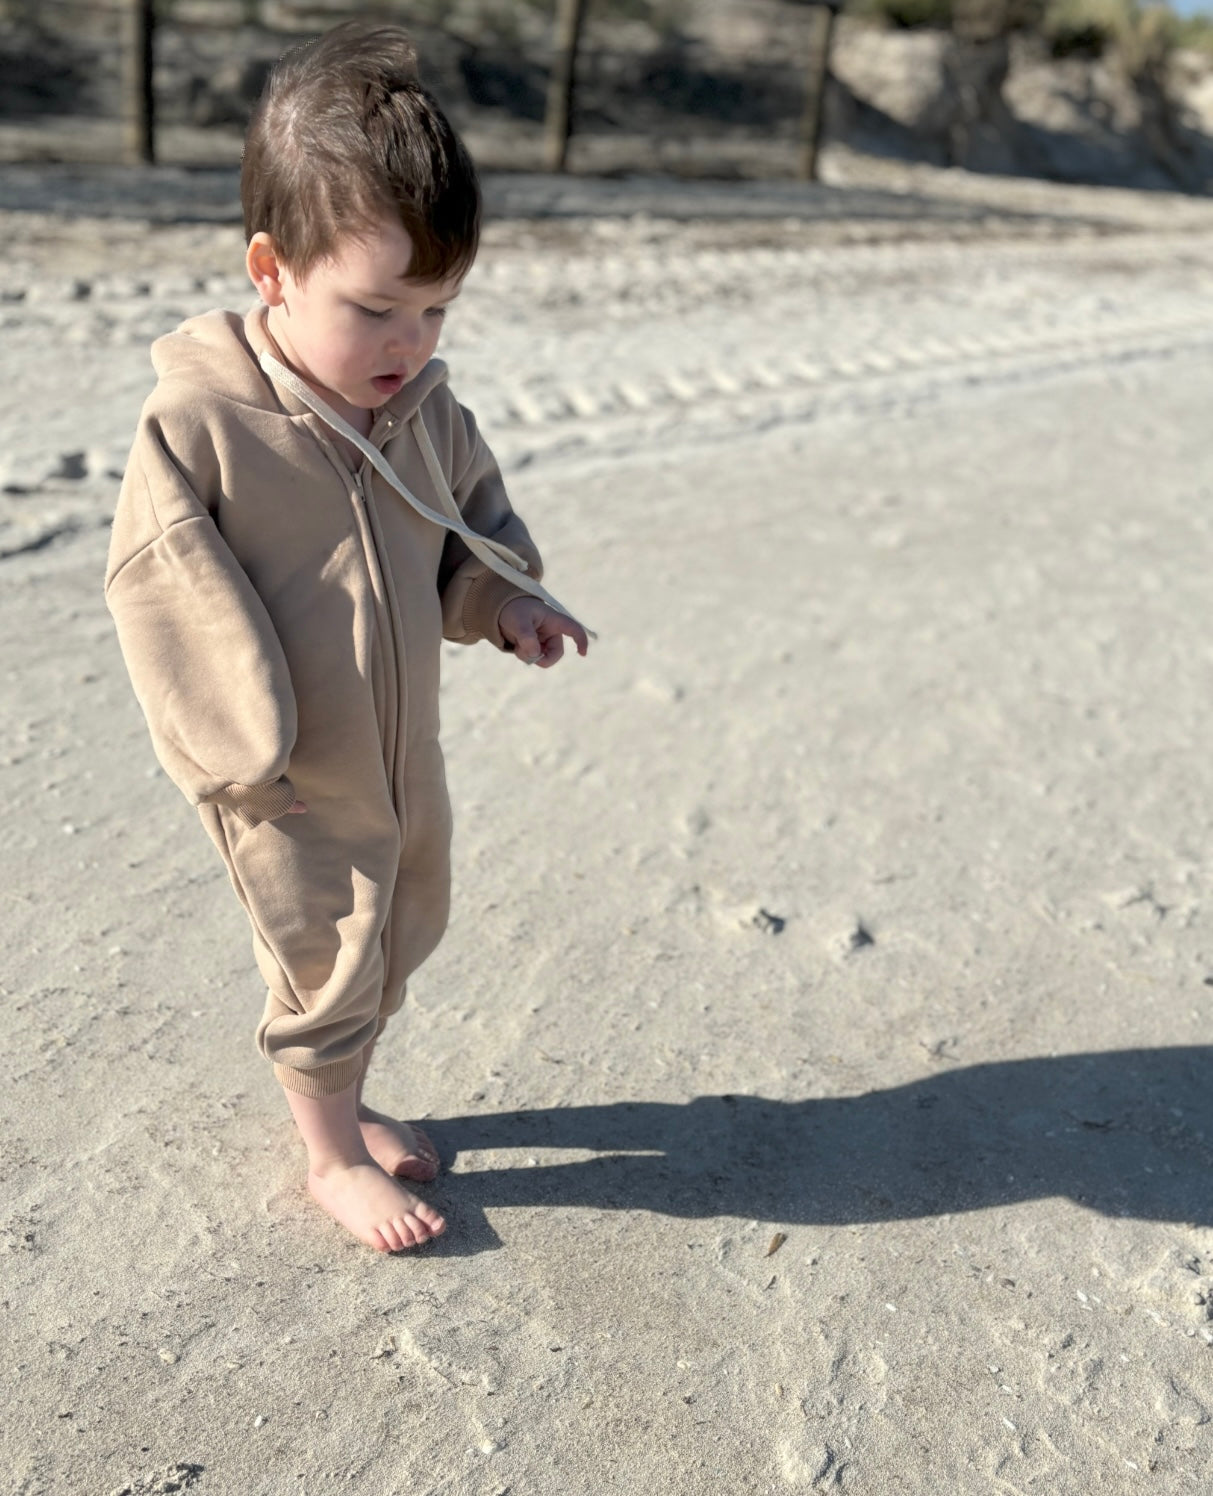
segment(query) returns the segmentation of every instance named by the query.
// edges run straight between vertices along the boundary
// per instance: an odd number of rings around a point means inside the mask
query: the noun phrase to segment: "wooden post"
[[[834,4],[819,4],[814,7],[817,13],[810,49],[807,69],[805,105],[802,128],[802,150],[800,166],[801,180],[814,181],[817,177],[817,164],[820,144],[831,49],[836,10]]]
[[[123,74],[124,156],[133,164],[155,164],[155,105],[153,79],[155,14],[153,0],[126,0],[125,11]]]
[[[572,128],[577,50],[588,0],[557,0],[555,51],[548,87],[545,116],[545,165],[549,171],[562,172],[566,169],[569,144]]]

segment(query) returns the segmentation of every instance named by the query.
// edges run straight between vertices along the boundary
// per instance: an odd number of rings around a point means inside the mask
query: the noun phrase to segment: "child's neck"
[[[275,355],[278,359],[307,384],[310,389],[363,437],[369,436],[379,411],[350,404],[335,392],[316,382],[293,358],[288,342],[278,335],[274,325],[274,308],[268,308],[265,317],[265,329]]]
[[[351,406],[338,396],[312,385],[318,395],[335,410],[363,437],[368,437],[374,425],[378,412],[367,408]]]

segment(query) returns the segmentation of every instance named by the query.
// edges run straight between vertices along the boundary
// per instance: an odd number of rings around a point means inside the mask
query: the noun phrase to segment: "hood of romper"
[[[265,307],[259,304],[246,314],[215,310],[187,319],[171,332],[154,341],[151,351],[152,365],[161,385],[184,384],[195,392],[261,410],[305,414],[307,409],[287,390],[276,385],[258,363],[262,350],[281,357],[265,325]],[[447,381],[447,368],[441,360],[433,359],[384,405],[402,420],[407,420],[437,386]]]

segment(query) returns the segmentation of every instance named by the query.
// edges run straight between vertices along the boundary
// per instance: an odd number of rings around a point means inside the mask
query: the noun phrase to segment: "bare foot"
[[[359,1105],[358,1122],[366,1148],[385,1173],[427,1183],[437,1176],[439,1165],[438,1154],[432,1142],[422,1129]]]
[[[422,1243],[441,1234],[445,1228],[445,1221],[439,1213],[391,1179],[375,1163],[335,1163],[319,1171],[313,1170],[308,1177],[309,1188],[314,1198],[329,1214],[366,1245],[382,1252],[396,1252]]]

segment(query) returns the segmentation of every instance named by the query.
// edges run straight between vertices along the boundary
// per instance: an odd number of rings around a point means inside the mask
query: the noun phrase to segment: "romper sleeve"
[[[296,704],[286,658],[264,604],[225,541],[199,491],[171,455],[161,424],[145,415],[131,455],[115,515],[105,585],[106,602],[115,621],[121,650],[161,766],[191,802],[225,804],[251,827],[285,814],[297,797],[286,772],[297,730]]]
[[[479,432],[473,414],[448,396],[450,407],[450,459],[451,491],[466,523],[479,534],[505,544],[527,563],[527,574],[538,581],[542,576],[542,561],[522,519],[512,510],[498,465]],[[444,636],[453,642],[470,644],[485,638],[502,650],[513,648],[502,637],[497,621],[503,607],[516,597],[530,596],[526,589],[499,575],[471,554],[463,540],[452,532],[446,538],[438,581],[442,604]]]

